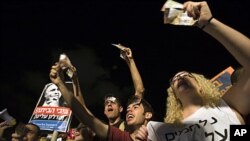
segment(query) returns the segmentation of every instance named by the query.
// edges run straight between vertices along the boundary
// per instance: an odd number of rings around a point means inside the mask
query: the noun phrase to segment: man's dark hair
[[[137,97],[138,96],[133,96],[128,100],[127,105],[127,106],[134,103],[137,104],[142,104],[144,108],[144,112],[146,113],[147,112],[153,113],[151,114],[154,115],[154,111],[150,103],[145,100],[145,99]]]
[[[35,124],[30,122],[30,123],[25,124],[28,125],[32,125],[36,127],[37,129],[36,135],[39,136],[41,135],[41,131],[39,126]]]

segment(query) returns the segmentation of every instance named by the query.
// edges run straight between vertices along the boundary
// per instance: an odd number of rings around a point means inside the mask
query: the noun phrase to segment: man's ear
[[[151,112],[146,112],[145,114],[145,118],[148,120],[152,118],[152,116],[153,116]]]
[[[121,105],[119,108],[120,114],[123,110],[123,107]]]

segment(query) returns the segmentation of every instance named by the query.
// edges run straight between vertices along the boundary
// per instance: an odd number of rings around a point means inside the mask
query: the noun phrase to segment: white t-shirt
[[[217,141],[224,140],[229,141],[230,137],[229,128],[230,130],[230,125],[232,125],[241,124],[235,113],[231,110],[229,106],[222,100],[221,99],[219,106],[212,108],[208,108],[202,107],[199,109],[194,113],[185,119],[183,121],[183,126],[178,127],[174,125],[161,122],[150,121],[147,126],[148,130],[149,133],[148,140],[155,141]]]

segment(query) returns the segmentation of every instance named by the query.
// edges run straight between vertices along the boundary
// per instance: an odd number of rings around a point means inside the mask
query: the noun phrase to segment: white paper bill
[[[172,0],[167,0],[161,9],[164,13],[164,24],[182,25],[187,26],[192,26],[196,24],[197,20],[195,20],[191,17],[189,17],[185,11],[183,9],[183,4],[176,2]]]
[[[72,69],[70,68],[73,68],[73,65],[72,65],[70,60],[68,56],[64,53],[60,55],[59,60],[60,66],[63,70],[67,69],[66,74],[71,78],[73,77],[73,73],[74,74]]]
[[[126,58],[122,55],[122,51],[127,47],[125,47],[120,44],[111,44],[114,46],[118,48],[119,50],[120,48],[121,54],[120,52],[120,56],[123,60],[124,59]]]

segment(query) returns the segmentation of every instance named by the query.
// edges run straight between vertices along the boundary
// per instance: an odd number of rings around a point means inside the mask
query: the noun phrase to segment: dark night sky
[[[88,105],[96,116],[103,119],[102,108],[103,110],[102,100],[104,95],[110,92],[127,97],[133,93],[133,85],[131,80],[130,73],[125,62],[119,56],[119,51],[110,43],[120,43],[131,48],[139,70],[143,79],[146,90],[146,99],[154,106],[156,113],[156,120],[162,120],[165,112],[166,89],[169,85],[168,82],[170,78],[174,73],[183,69],[202,73],[210,78],[229,66],[238,67],[239,65],[229,53],[216,41],[197,27],[184,27],[168,25],[163,25],[163,15],[160,9],[166,0],[106,0],[58,1],[41,1],[37,0],[27,1],[18,0],[14,1],[1,1],[1,105],[1,109],[8,108],[9,113],[18,119],[27,122],[31,115],[42,91],[45,85],[50,82],[48,75],[51,66],[58,58],[60,53],[65,52],[70,58],[73,64],[77,67],[82,90]],[[250,30],[249,1],[209,0],[208,2],[214,17],[231,26],[250,37]]]

